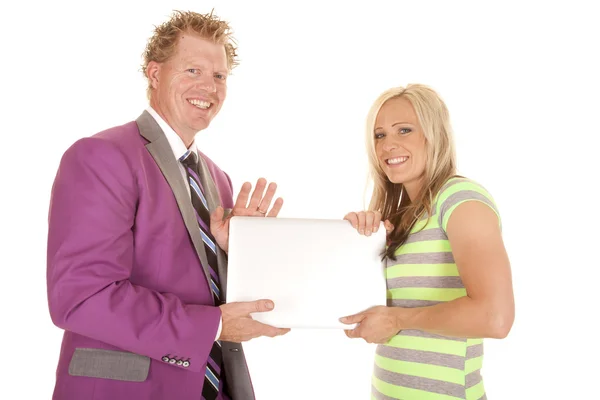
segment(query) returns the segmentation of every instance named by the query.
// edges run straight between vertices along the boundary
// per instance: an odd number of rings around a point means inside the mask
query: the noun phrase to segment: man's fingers
[[[258,337],[263,336],[272,337],[281,336],[286,334],[292,329],[286,328],[278,328],[270,325],[255,321],[253,321],[254,327],[254,337]]]
[[[257,181],[254,191],[250,194],[252,190],[252,185],[249,181],[244,183],[236,199],[233,215],[257,215],[256,212],[260,211],[263,215],[271,217],[276,217],[281,209],[283,204],[283,199],[279,198],[275,201],[273,207],[269,210],[273,198],[277,189],[277,185],[275,182],[271,182],[267,188],[267,180],[261,177]],[[242,208],[246,211],[241,211]]]
[[[256,336],[263,336],[272,337],[281,336],[286,334],[291,330],[288,328],[279,328],[253,320],[253,322],[257,327]],[[254,312],[271,311],[274,307],[274,303],[270,300],[260,300],[253,302],[255,307]]]
[[[253,211],[258,210],[258,207],[263,196],[264,191],[266,186],[266,182],[267,182],[265,178],[258,178],[254,191],[251,197],[247,208]],[[260,211],[266,211],[265,209]]]
[[[286,334],[291,330],[288,328],[273,328],[275,329],[271,329],[268,336],[273,337],[281,336]]]
[[[236,204],[235,202],[234,208],[246,208],[251,189],[252,189],[252,184],[249,182],[245,182],[242,186],[240,191],[236,199]]]
[[[283,198],[279,197],[281,198],[277,198],[273,206],[267,215],[267,217],[277,217],[278,213],[279,213],[283,205]]]
[[[275,182],[271,182],[268,186],[265,195],[262,199],[257,207],[258,207],[258,209],[261,213],[266,215],[267,211],[268,211],[277,188],[277,184]]]

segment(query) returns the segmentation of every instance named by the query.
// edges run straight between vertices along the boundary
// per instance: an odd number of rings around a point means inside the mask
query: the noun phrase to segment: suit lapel
[[[160,169],[171,188],[188,232],[201,262],[207,281],[210,282],[210,273],[208,269],[208,263],[204,247],[193,207],[187,191],[186,184],[180,171],[178,162],[174,156],[169,143],[166,137],[152,116],[145,110],[136,121],[141,135],[149,141],[146,147]]]

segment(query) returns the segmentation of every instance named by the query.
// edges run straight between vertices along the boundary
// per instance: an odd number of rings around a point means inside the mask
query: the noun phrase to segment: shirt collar
[[[175,157],[178,160],[189,150],[195,153],[196,156],[198,156],[196,143],[195,144],[195,139],[187,149],[183,141],[169,125],[160,116],[150,105],[146,110],[155,120],[164,133],[167,139]]]

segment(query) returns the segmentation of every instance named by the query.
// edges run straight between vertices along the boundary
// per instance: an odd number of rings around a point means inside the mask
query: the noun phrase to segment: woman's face
[[[374,139],[376,154],[380,166],[392,183],[403,184],[411,198],[418,192],[425,169],[427,159],[426,146],[426,141],[412,104],[405,98],[400,97],[387,100],[379,111],[375,124]]]

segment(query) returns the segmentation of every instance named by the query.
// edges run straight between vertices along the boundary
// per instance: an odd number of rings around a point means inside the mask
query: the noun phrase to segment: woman
[[[359,314],[342,318],[343,323],[359,323],[355,329],[346,331],[347,337],[364,339],[367,343],[378,343],[372,380],[372,399],[445,399],[486,399],[481,370],[483,354],[483,338],[505,338],[510,331],[514,318],[514,304],[510,264],[502,239],[499,213],[490,194],[478,183],[456,175],[454,147],[447,108],[436,92],[426,86],[416,84],[387,90],[375,101],[367,118],[367,144],[371,174],[374,180],[374,190],[368,212],[348,213],[345,218],[362,234],[368,235],[378,230],[382,219],[389,236],[385,252],[385,271],[388,289],[388,306],[375,307]]]

